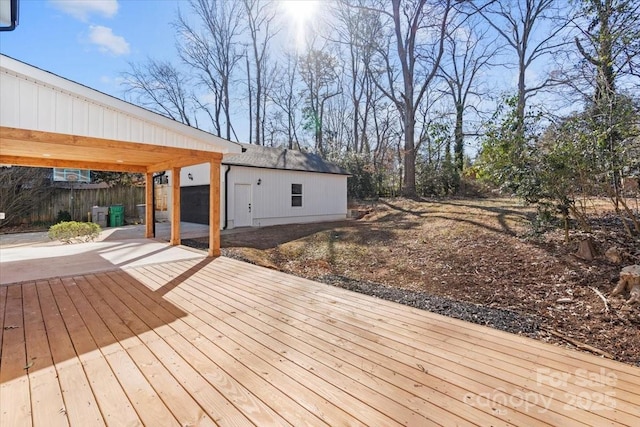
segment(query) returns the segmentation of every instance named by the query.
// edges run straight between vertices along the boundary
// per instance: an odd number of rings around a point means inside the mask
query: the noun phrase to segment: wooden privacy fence
[[[87,221],[93,206],[124,205],[124,217],[129,220],[138,220],[136,205],[145,203],[145,187],[115,186],[110,188],[87,189],[52,188],[50,196],[42,201],[39,205],[33,207],[30,218],[24,218],[30,222],[42,222],[49,223],[55,221],[60,211],[65,211],[70,213],[74,221]]]

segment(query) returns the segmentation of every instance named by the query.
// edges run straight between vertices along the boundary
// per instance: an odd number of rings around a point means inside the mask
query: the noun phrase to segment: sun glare
[[[282,6],[285,12],[291,20],[293,20],[297,25],[311,20],[316,11],[318,4],[318,0],[281,0]]]
[[[319,0],[281,0],[281,6],[284,13],[286,21],[288,22],[291,33],[295,35],[296,44],[298,49],[303,48],[308,29],[312,27],[314,19],[318,11]]]

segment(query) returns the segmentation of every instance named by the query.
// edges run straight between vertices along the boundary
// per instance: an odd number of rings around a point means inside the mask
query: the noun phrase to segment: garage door
[[[181,221],[203,224],[209,224],[209,185],[203,186],[181,187]]]

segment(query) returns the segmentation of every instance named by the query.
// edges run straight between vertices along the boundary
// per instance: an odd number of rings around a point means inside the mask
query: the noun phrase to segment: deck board
[[[26,345],[26,358],[32,372],[29,376],[31,398],[33,411],[32,415],[33,423],[37,425],[68,426],[69,422],[64,409],[65,405],[62,397],[62,393],[46,336],[46,330],[40,307],[37,291],[34,283],[30,283],[23,286],[23,299]]]
[[[449,375],[451,381],[464,384],[466,381],[468,390],[483,393],[482,388],[474,389],[469,384],[481,379],[479,387],[490,385],[492,389],[501,387],[505,393],[512,394],[518,391],[518,385],[527,379],[522,379],[505,377],[505,373],[501,371],[499,379],[483,373],[493,367],[489,365],[484,366],[469,359],[468,354],[457,357],[450,352],[448,342],[447,347],[437,351],[433,347],[429,350],[428,355],[423,355],[420,364],[413,360],[413,371],[417,366],[434,367],[441,369],[455,371],[458,375]],[[340,308],[332,307],[331,311],[332,317],[329,322],[340,320],[340,325],[349,324],[361,329],[342,328],[344,332],[351,334],[351,342],[363,341],[363,347],[367,347],[366,339],[369,333],[365,327],[370,323],[364,323],[352,315],[339,314]],[[386,337],[385,341],[377,340],[394,351],[407,348],[405,352],[410,357],[420,357],[420,355],[411,354],[410,343],[418,337],[402,337],[406,328],[400,328],[393,330],[379,328],[374,335]],[[567,426],[570,420],[560,414],[562,408],[571,402],[571,395],[566,402],[552,400],[549,412],[546,416],[553,425],[560,423]],[[285,304],[282,291],[278,297],[280,301],[278,305],[287,308],[290,314],[293,306]],[[575,412],[577,419],[573,421],[580,425],[584,423],[586,417],[580,412]],[[533,420],[525,419],[511,420],[520,423],[529,423]],[[320,328],[327,319],[320,318]],[[539,387],[535,392],[543,396],[542,391]],[[244,298],[252,298],[249,294],[240,296]],[[554,408],[559,414],[554,417],[553,413]],[[503,379],[509,379],[509,383],[504,384]],[[328,315],[321,311],[318,316]],[[395,357],[389,353],[388,357]],[[308,310],[305,315],[310,315]],[[438,342],[433,340],[431,344]],[[406,361],[409,367],[410,362]]]
[[[30,414],[31,406],[29,384],[29,376],[25,375],[27,362],[26,353],[26,342],[24,328],[24,321],[22,297],[22,287],[17,285],[7,287],[4,317],[2,352],[2,358],[0,362],[0,425],[13,425],[28,426],[32,425],[32,419]],[[10,405],[4,402],[11,402]]]
[[[243,319],[249,330],[261,330],[271,339],[264,344],[271,349],[285,342],[289,344],[295,343],[293,350],[283,349],[289,357],[300,351],[304,354],[314,355],[314,359],[323,363],[318,374],[324,378],[332,378],[337,379],[327,368],[339,366],[340,370],[345,372],[348,378],[359,378],[358,382],[363,383],[372,389],[377,389],[380,385],[370,372],[361,368],[366,365],[380,369],[383,365],[371,365],[371,353],[355,363],[343,363],[351,357],[357,357],[357,354],[342,355],[341,349],[328,341],[321,341],[315,337],[320,333],[323,324],[312,325],[313,330],[301,336],[295,326],[290,326],[294,321],[291,311],[284,313],[272,310],[269,306],[272,302],[264,300],[255,300],[255,306],[263,306],[259,313],[261,319]],[[412,380],[406,387],[408,392],[397,387],[388,386],[388,394],[391,398],[408,405],[408,409],[444,419],[462,421],[456,414],[442,409],[416,396],[416,386],[423,386]],[[239,301],[251,301],[252,294],[235,294],[226,294],[229,312],[251,312],[243,307]],[[218,286],[216,290],[217,301],[216,306],[220,307],[222,293],[231,292]],[[303,370],[316,369],[318,368],[308,365],[308,361],[296,359],[296,363],[302,363]],[[387,410],[399,404],[396,402],[391,403],[387,400],[379,405]],[[459,411],[466,409],[464,404],[457,405],[455,400],[452,406]],[[214,280],[221,285],[226,282],[219,277]],[[196,295],[196,299],[205,300],[205,295]],[[397,372],[393,372],[387,376],[395,379]],[[415,376],[416,370],[415,365],[409,374]],[[412,425],[411,421],[407,420],[408,425]],[[235,283],[236,289],[241,285]],[[308,345],[315,342],[316,346]]]
[[[317,283],[226,258],[201,258],[105,272],[0,286],[0,425],[211,425],[314,425],[567,425],[631,426],[640,425],[640,368]]]
[[[178,330],[183,331],[183,337],[206,354],[213,355],[220,364],[235,368],[231,370],[227,367],[227,372],[233,377],[243,377],[250,390],[263,400],[270,400],[273,406],[277,408],[279,413],[287,419],[291,418],[295,426],[316,425],[318,421],[313,422],[314,415],[296,406],[293,408],[285,402],[288,398],[268,382],[264,382],[262,378],[239,361],[233,360],[230,355],[226,353],[224,347],[219,346],[220,336],[214,332],[213,334],[198,330],[206,326],[204,322],[197,322],[193,315],[183,321],[179,320],[171,325]],[[123,274],[112,273],[113,283],[120,283],[121,290],[130,294],[142,304],[154,302],[136,288],[137,282],[131,280],[130,276]],[[164,319],[170,318],[170,313],[162,304],[153,313]],[[259,422],[267,422],[265,419]]]

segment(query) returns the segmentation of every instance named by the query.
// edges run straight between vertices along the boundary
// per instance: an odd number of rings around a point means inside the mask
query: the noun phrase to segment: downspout
[[[224,223],[223,230],[226,230],[228,226],[228,173],[230,172],[231,166],[232,165],[225,165],[227,168],[224,175],[225,186],[224,199]]]
[[[153,173],[152,180],[152,232],[154,239],[156,236],[156,208],[155,210],[156,202],[156,196],[155,187],[156,179],[165,175],[166,171],[165,171],[154,174]]]

